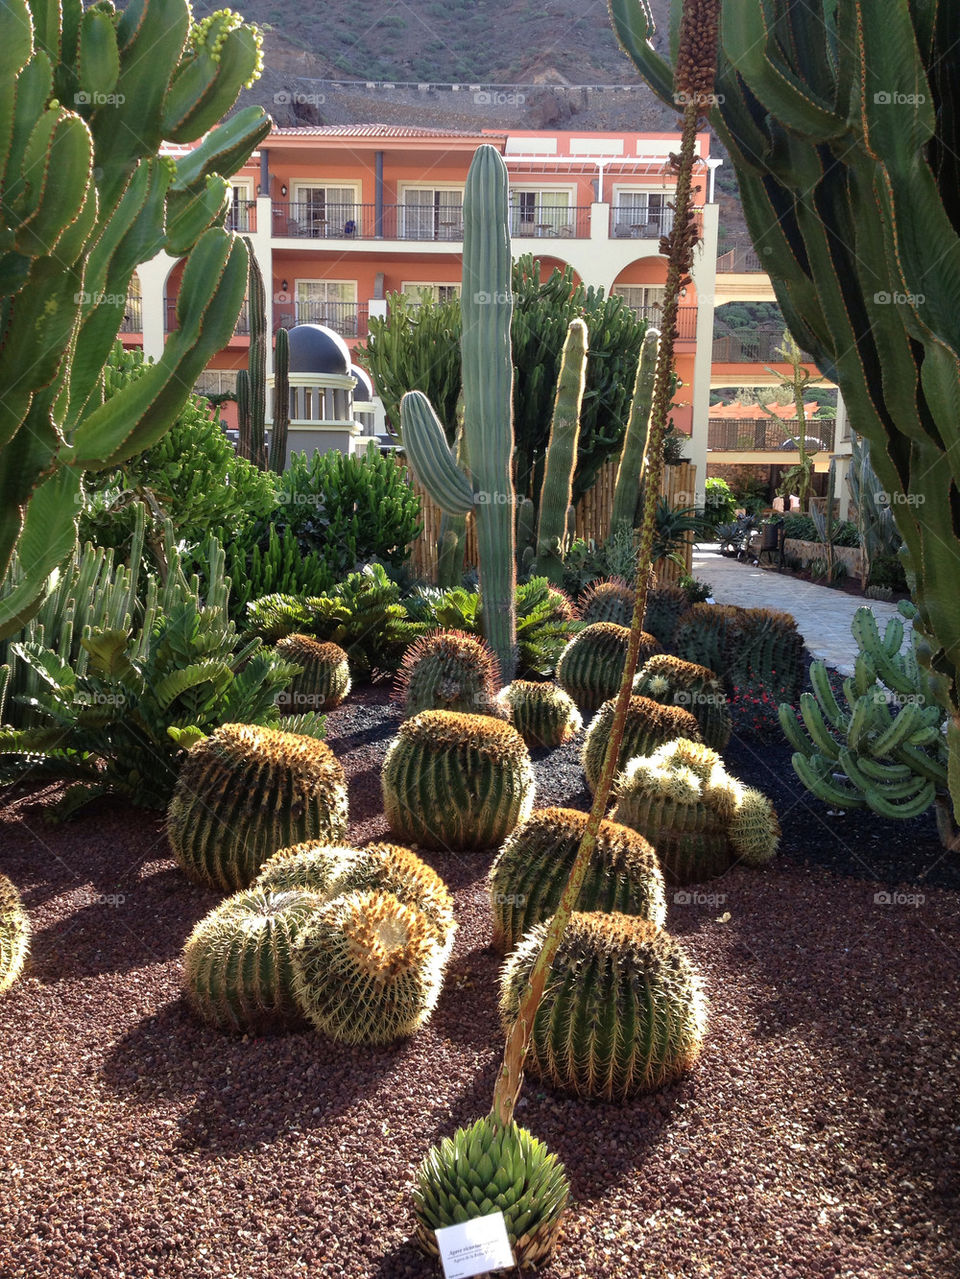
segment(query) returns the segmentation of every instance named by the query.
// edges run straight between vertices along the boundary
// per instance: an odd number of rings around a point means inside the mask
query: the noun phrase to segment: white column
[[[609,241],[610,219],[610,207],[608,203],[592,202],[590,208],[590,241]]]
[[[250,233],[249,237],[255,256],[263,277],[265,296],[266,322],[267,339],[266,344],[266,371],[268,376],[272,376],[274,371],[274,349],[273,340],[274,318],[274,295],[276,291],[273,278],[271,233],[272,229],[272,202],[269,197],[259,196],[256,201],[256,230]]]
[[[702,240],[696,249],[691,275],[697,291],[697,306],[696,345],[694,365],[694,384],[692,390],[692,435],[688,448],[689,457],[696,467],[697,505],[704,500],[707,463],[710,387],[714,323],[719,205],[708,204],[702,208],[703,228]]]
[[[159,360],[163,354],[165,339],[164,323],[165,317],[165,287],[168,275],[177,260],[162,252],[153,258],[139,265],[136,271],[140,279],[142,302],[143,344],[145,357]]]

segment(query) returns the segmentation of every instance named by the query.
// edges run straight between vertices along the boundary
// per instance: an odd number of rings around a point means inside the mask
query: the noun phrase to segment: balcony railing
[[[677,325],[678,329],[677,335],[679,340],[695,340],[698,308],[694,306],[685,306],[681,305],[678,309]],[[633,306],[629,307],[639,319],[645,319],[650,327],[659,328],[662,322],[662,307],[655,305],[649,306]]]
[[[225,224],[227,230],[242,233],[256,232],[256,200],[234,202],[228,211]]]
[[[176,312],[177,298],[168,299],[165,304],[164,331],[168,333],[175,331],[178,327]],[[248,336],[250,331],[248,304],[244,301],[234,329],[234,336]]]
[[[142,333],[143,326],[142,321],[142,299],[128,296],[124,316],[120,328],[121,333]]]
[[[510,232],[513,237],[548,238],[590,238],[590,206],[576,206],[572,207],[542,208],[532,211],[516,208],[510,210]]]
[[[672,230],[674,221],[674,211],[671,207],[645,211],[631,208],[613,206],[610,211],[610,237],[616,238],[658,239]]]
[[[795,451],[797,447],[797,420],[778,420],[764,417],[757,419],[708,419],[708,450],[735,452],[760,451]],[[830,449],[833,423],[829,421],[817,422],[807,421],[806,426],[806,448],[815,450]]]
[[[757,254],[751,246],[737,246],[718,256],[716,266],[717,272],[754,273],[764,272],[764,268]]]
[[[354,302],[320,301],[291,301],[276,304],[274,308],[274,329],[282,327],[288,328],[305,323],[324,325],[345,338],[362,338],[367,336],[368,305]]]
[[[715,363],[783,363],[783,357],[780,351],[785,337],[782,330],[764,331],[753,331],[746,330],[737,333],[729,332],[714,337],[712,358]],[[816,368],[815,360],[809,353],[801,352],[801,357],[804,363]]]
[[[351,203],[321,207],[302,202],[274,203],[273,210],[273,231],[275,236],[303,239],[391,239],[419,241],[463,241],[463,205],[384,205],[378,213],[375,205]]]

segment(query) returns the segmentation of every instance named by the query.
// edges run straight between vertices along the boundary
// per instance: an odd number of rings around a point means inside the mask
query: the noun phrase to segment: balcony
[[[256,231],[256,201],[252,200],[234,202],[227,213],[225,224],[227,230],[243,234],[251,233]]]
[[[680,305],[678,309],[677,324],[677,336],[679,340],[692,341],[696,339],[696,331],[698,310],[697,306],[686,306]],[[640,319],[645,320],[650,327],[659,328],[662,321],[662,309],[659,305],[627,307]]]
[[[165,303],[164,332],[169,333],[175,331],[178,327],[176,314],[177,298],[168,298]],[[241,310],[234,328],[234,336],[249,336],[250,328],[248,303],[244,300]]]
[[[421,241],[463,241],[462,204],[445,206],[384,205],[378,218],[376,206],[363,204],[326,205],[323,209],[308,203],[289,202],[273,204],[273,233],[275,237],[315,240],[319,239],[356,240],[387,239]]]
[[[590,237],[590,206],[577,206],[573,207],[543,208],[532,211],[532,216],[527,216],[527,211],[516,208],[510,210],[510,233],[513,238],[575,238],[586,239]]]
[[[620,239],[629,238],[658,240],[672,230],[674,222],[674,209],[664,208],[647,211],[618,207],[610,207],[609,238]]]
[[[742,419],[710,418],[708,425],[708,450],[728,452],[796,451],[797,421],[784,421],[766,417],[757,419]],[[806,446],[808,450],[828,450],[832,448],[833,421],[828,420],[806,422]]]
[[[716,267],[718,273],[763,273],[764,269],[755,250],[749,244],[735,247],[718,256]]]
[[[124,315],[120,327],[120,333],[142,333],[143,328],[142,317],[142,299],[138,297],[128,297]]]
[[[756,331],[746,330],[735,332],[728,332],[714,337],[712,357],[714,363],[748,363],[753,364],[784,363],[780,349],[784,341],[783,329],[770,331],[762,330]],[[816,369],[814,357],[805,352],[800,352],[804,363]]]
[[[322,324],[345,338],[365,338],[368,332],[368,305],[355,302],[317,301],[292,301],[276,304],[274,308],[274,331],[281,327],[290,328],[298,324]]]

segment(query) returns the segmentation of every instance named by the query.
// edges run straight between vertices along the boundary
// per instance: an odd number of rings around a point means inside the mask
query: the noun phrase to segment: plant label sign
[[[436,1234],[445,1279],[465,1279],[492,1271],[513,1268],[515,1263],[509,1242],[503,1212],[497,1212],[462,1223],[437,1229]]]

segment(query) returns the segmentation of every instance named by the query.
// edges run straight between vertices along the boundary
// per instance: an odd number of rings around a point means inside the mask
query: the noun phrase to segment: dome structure
[[[353,394],[355,406],[360,402],[368,403],[373,401],[373,384],[367,372],[360,365],[353,363],[350,367],[350,373],[357,379]]]
[[[325,326],[317,324],[300,324],[290,329],[288,334],[289,346],[289,373],[348,376],[352,374],[350,351],[340,335]]]

